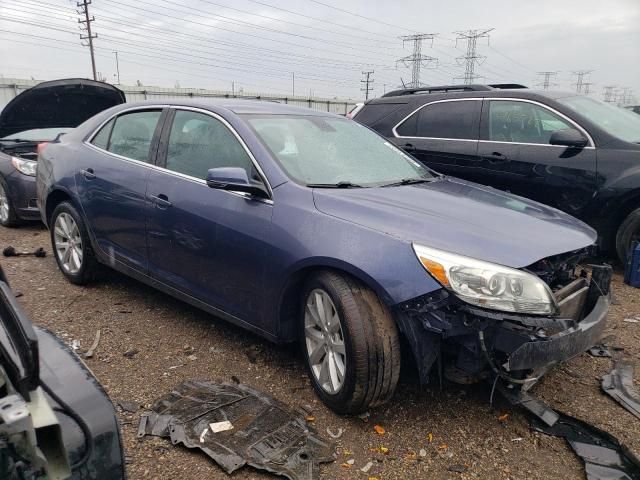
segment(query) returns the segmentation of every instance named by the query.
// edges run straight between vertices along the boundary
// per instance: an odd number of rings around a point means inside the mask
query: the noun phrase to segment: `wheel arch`
[[[48,193],[45,202],[45,216],[44,216],[47,226],[50,227],[50,222],[51,216],[58,205],[64,201],[68,201],[73,204],[76,208],[80,208],[73,199],[69,192],[61,188],[57,188]]]
[[[602,234],[603,240],[602,245],[606,251],[615,252],[616,248],[615,244],[618,231],[621,225],[630,213],[640,207],[640,188],[630,191],[625,195],[611,202],[601,213],[602,218],[605,219],[607,215],[611,215],[609,222],[609,227]]]
[[[393,302],[391,297],[385,289],[374,279],[364,271],[346,262],[329,258],[313,258],[298,265],[291,270],[279,294],[276,314],[278,325],[278,337],[281,342],[290,342],[296,340],[296,328],[300,305],[300,294],[305,283],[311,276],[320,271],[328,270],[354,278],[375,292],[384,305],[390,306]]]

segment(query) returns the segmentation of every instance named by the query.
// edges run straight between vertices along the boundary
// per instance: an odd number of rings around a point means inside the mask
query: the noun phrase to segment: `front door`
[[[81,204],[99,249],[108,257],[110,262],[118,261],[141,272],[146,272],[147,265],[145,221],[146,213],[146,202],[145,197],[148,177],[154,160],[155,148],[160,129],[161,109],[147,109],[123,113],[108,122],[90,141],[91,148],[83,161],[81,168],[76,174],[76,183]]]
[[[532,101],[509,99],[485,99],[483,107],[481,126],[481,137],[478,152],[480,158],[479,167],[474,170],[480,174],[473,180],[550,205],[578,217],[582,214],[589,201],[597,190],[596,151],[590,140],[588,146],[581,148],[572,148],[549,144],[553,132],[564,129],[578,129],[588,138],[585,132],[571,120],[543,105]]]
[[[209,188],[204,180],[209,169],[219,167],[241,167],[247,170],[249,177],[257,181],[265,181],[259,175],[247,150],[223,119],[214,115],[191,110],[176,109],[172,111],[163,133],[163,140],[159,153],[162,168],[151,172],[148,183],[147,196],[149,202],[148,233],[149,265],[151,276],[193,297],[264,329],[262,318],[266,242],[270,233],[272,202],[243,194]]]
[[[394,143],[401,148],[429,167],[441,173],[454,176],[460,176],[463,169],[467,166],[477,163],[478,134],[480,111],[482,103],[481,99],[457,99],[432,102],[423,106],[400,124],[394,128]]]

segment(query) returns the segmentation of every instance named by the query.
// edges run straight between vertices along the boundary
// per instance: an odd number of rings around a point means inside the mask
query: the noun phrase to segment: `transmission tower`
[[[457,58],[458,63],[460,64],[464,63],[465,67],[464,77],[458,77],[464,80],[464,84],[472,84],[479,76],[475,75],[475,66],[483,63],[487,56],[477,55],[477,40],[481,38],[489,38],[488,33],[494,29],[492,28],[489,29],[479,30],[472,30],[453,32],[457,34],[456,43],[456,47],[459,40],[465,40],[467,44],[467,48],[466,55]]]
[[[583,92],[584,84],[584,77],[593,72],[593,70],[578,70],[571,73],[576,77],[576,83],[572,84],[576,87],[576,91],[577,93],[581,93]]]
[[[618,87],[615,85],[608,85],[603,88],[603,97],[605,102],[609,103],[613,103],[615,100],[615,89]]]
[[[374,90],[372,85],[374,81],[370,76],[374,73],[373,69],[372,71],[363,71],[362,73],[365,78],[363,80],[359,81],[365,85],[361,88],[361,91],[365,92],[365,100],[368,100],[370,91]]]
[[[541,76],[543,76],[543,78],[542,82],[537,84],[538,86],[542,86],[543,90],[548,90],[550,86],[555,86],[558,84],[551,82],[552,77],[554,77],[559,73],[556,71],[544,71],[542,72],[538,72],[537,74]]]
[[[97,81],[97,76],[93,43],[93,39],[97,38],[97,34],[92,34],[91,29],[91,23],[96,20],[94,17],[89,15],[89,5],[91,4],[91,0],[84,0],[81,2],[77,2],[77,7],[81,8],[77,13],[82,17],[77,20],[82,25],[81,30],[86,31],[86,35],[80,34],[80,40],[88,40],[88,43],[81,42],[83,46],[89,46],[92,66],[93,79]]]
[[[411,82],[405,85],[410,88],[417,88],[421,86],[420,75],[421,68],[428,65],[433,62],[437,62],[437,58],[425,55],[422,54],[422,42],[425,40],[431,40],[432,42],[436,34],[416,34],[414,35],[402,36],[403,46],[408,42],[413,42],[413,51],[411,55],[398,59],[397,62],[401,62],[407,66],[411,65],[412,71],[412,75]]]
[[[619,101],[619,105],[625,105],[631,103],[632,95],[632,89],[628,87],[624,87],[620,95]]]
[[[592,82],[584,82],[583,85],[583,92],[586,96],[587,95],[589,94],[591,90],[591,86],[596,85]]]

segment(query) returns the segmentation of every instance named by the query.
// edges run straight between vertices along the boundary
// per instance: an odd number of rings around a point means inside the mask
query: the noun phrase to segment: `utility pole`
[[[411,65],[412,69],[412,79],[406,86],[410,88],[419,88],[422,84],[420,80],[420,72],[422,66],[427,66],[433,62],[437,62],[437,58],[421,54],[423,40],[431,40],[431,43],[437,34],[416,34],[399,37],[403,42],[403,47],[408,42],[413,42],[413,51],[411,55],[399,59],[395,62],[400,62],[407,66]]]
[[[616,85],[608,85],[603,88],[603,94],[604,102],[611,103],[615,102],[615,93]]]
[[[536,85],[542,86],[543,90],[548,90],[550,86],[554,86],[558,84],[551,82],[551,78],[556,76],[559,73],[556,71],[542,71],[544,72],[539,72],[536,74],[543,76],[543,82]]]
[[[464,62],[465,68],[464,76],[462,78],[465,84],[472,84],[479,76],[475,75],[475,66],[483,63],[487,56],[479,55],[477,53],[477,40],[481,38],[485,38],[489,39],[489,34],[494,28],[489,29],[479,29],[463,31],[457,31],[456,45],[459,40],[465,40],[467,44],[467,48],[466,55],[457,58],[458,63],[461,64]]]
[[[88,40],[88,45],[81,42],[84,46],[88,46],[90,50],[92,67],[93,79],[97,80],[96,68],[93,42],[93,38],[97,38],[97,34],[92,34],[91,29],[91,22],[95,21],[94,17],[89,15],[89,5],[91,4],[91,0],[84,0],[81,2],[77,2],[77,7],[82,8],[78,13],[80,16],[84,15],[84,21],[82,18],[78,19],[78,23],[84,24],[84,28],[81,27],[82,30],[86,30],[87,34],[86,35],[80,34],[80,40]]]
[[[374,81],[374,80],[369,77],[374,73],[373,69],[372,71],[363,71],[362,73],[365,77],[366,78],[360,81],[360,82],[364,84],[364,87],[360,89],[361,91],[365,92],[365,100],[368,100],[369,96],[369,92],[373,90],[373,86],[372,85]]]
[[[120,85],[120,78],[119,63],[118,52],[116,51],[114,51],[116,63],[117,73],[117,84]]]
[[[576,77],[576,83],[572,84],[576,87],[576,91],[577,93],[581,93],[583,92],[584,84],[584,77],[589,74],[593,72],[593,70],[578,70],[571,73]]]

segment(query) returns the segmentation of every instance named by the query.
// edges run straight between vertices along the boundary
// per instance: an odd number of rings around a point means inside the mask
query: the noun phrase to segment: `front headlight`
[[[11,157],[12,164],[18,171],[26,175],[31,176],[36,176],[37,161],[23,159],[16,157]]]
[[[452,291],[463,301],[481,307],[504,311],[531,314],[554,314],[557,307],[554,296],[548,286],[536,276],[523,271],[459,255],[419,245],[413,244],[414,251],[425,269],[442,285]]]

